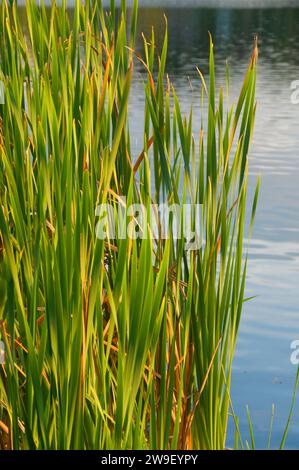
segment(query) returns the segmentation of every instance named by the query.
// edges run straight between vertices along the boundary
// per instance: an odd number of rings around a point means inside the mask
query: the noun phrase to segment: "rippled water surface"
[[[257,91],[258,108],[250,168],[250,185],[253,190],[257,175],[261,175],[261,193],[253,240],[251,245],[248,278],[248,294],[258,296],[245,306],[234,367],[232,394],[236,414],[240,417],[240,427],[244,436],[248,438],[248,431],[245,406],[249,405],[252,417],[256,442],[259,447],[266,447],[273,402],[276,408],[272,442],[273,446],[278,446],[290,406],[296,367],[290,363],[290,342],[299,338],[299,175],[299,105],[291,104],[291,82],[299,78],[299,8],[269,9],[209,9],[205,8],[179,9],[156,8],[140,10],[140,31],[149,32],[153,24],[158,35],[158,43],[162,42],[164,28],[163,13],[167,14],[169,25],[169,50],[168,71],[186,110],[193,103],[195,129],[198,128],[200,115],[199,96],[200,85],[195,69],[196,64],[207,73],[208,55],[208,30],[212,33],[215,46],[215,60],[217,69],[218,85],[225,85],[225,62],[230,61],[232,97],[238,93],[251,50],[253,33],[258,32],[260,39],[260,49]],[[143,97],[141,85],[136,80],[132,116],[132,123],[138,144],[141,138],[141,126],[143,111]],[[297,403],[293,423],[290,429],[287,447],[299,447],[299,404]],[[228,439],[232,444],[232,430]]]

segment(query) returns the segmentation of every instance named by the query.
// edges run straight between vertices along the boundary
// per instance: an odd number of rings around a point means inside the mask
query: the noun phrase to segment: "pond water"
[[[251,53],[253,33],[258,33],[260,40],[257,92],[258,111],[250,164],[250,186],[253,191],[257,175],[261,175],[261,192],[253,239],[251,246],[248,276],[248,294],[258,296],[245,305],[234,365],[232,395],[235,412],[239,417],[241,431],[246,440],[249,435],[246,414],[246,404],[250,408],[257,447],[266,447],[272,407],[275,403],[275,414],[271,446],[277,447],[281,439],[292,397],[296,368],[290,361],[290,343],[299,338],[299,184],[299,106],[291,103],[291,82],[299,79],[299,8],[249,9],[194,8],[190,9],[164,8],[145,8],[140,10],[138,30],[149,33],[153,24],[157,35],[158,43],[162,43],[164,28],[163,13],[167,15],[169,28],[169,56],[167,68],[185,110],[193,103],[195,131],[198,127],[200,114],[200,84],[195,68],[197,64],[206,73],[208,64],[208,30],[212,34],[215,47],[215,58],[218,85],[225,85],[225,61],[230,63],[232,97],[237,94]],[[132,122],[137,141],[142,142],[143,95],[140,83],[137,79],[134,84],[132,112]],[[299,405],[298,400],[289,433],[286,448],[299,448]],[[228,445],[233,443],[233,426],[231,422]]]
[[[169,53],[167,69],[186,112],[193,103],[194,129],[198,130],[200,117],[200,83],[194,66],[198,65],[206,74],[208,70],[208,30],[212,34],[215,47],[215,58],[218,86],[225,85],[225,64],[227,59],[230,65],[232,97],[238,93],[251,53],[253,33],[258,33],[260,40],[257,92],[258,106],[253,148],[251,154],[249,184],[253,192],[257,175],[261,175],[261,192],[254,232],[254,238],[251,244],[247,287],[248,295],[258,296],[245,305],[234,365],[232,396],[235,412],[240,419],[240,427],[243,437],[249,439],[246,411],[246,405],[250,407],[256,443],[259,448],[266,447],[272,407],[275,403],[275,414],[272,438],[272,447],[277,447],[280,442],[291,402],[296,369],[290,360],[291,351],[290,343],[299,338],[299,122],[299,106],[291,103],[291,82],[299,79],[299,1],[281,0],[274,1],[208,0],[188,1],[140,0],[141,5],[152,5],[163,4],[163,8],[141,8],[139,14],[139,39],[141,31],[149,34],[153,25],[155,29],[157,44],[162,45],[165,25],[163,14],[167,15],[169,28]],[[144,96],[140,76],[141,68],[133,84],[131,114],[136,148],[142,148],[142,131]],[[299,403],[297,399],[293,422],[290,427],[286,448],[299,448]],[[233,424],[231,421],[227,445],[233,446]],[[257,4],[272,5],[276,8],[254,8]],[[244,8],[217,8],[224,5]],[[213,4],[215,8],[206,7]],[[192,4],[193,8],[185,7]],[[197,4],[203,7],[193,7]]]

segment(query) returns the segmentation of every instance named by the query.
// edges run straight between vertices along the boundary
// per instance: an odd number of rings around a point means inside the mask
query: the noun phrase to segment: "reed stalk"
[[[245,296],[247,254],[244,242],[246,220],[253,222],[258,196],[258,182],[251,210],[247,201],[248,158],[254,123],[257,47],[253,52],[237,102],[227,107],[223,91],[216,89],[213,46],[211,38],[209,80],[198,77],[208,112],[203,118],[199,137],[193,135],[192,110],[184,117],[174,88],[167,77],[167,25],[164,43],[157,48],[154,35],[145,39],[142,55],[135,51],[138,5],[136,0],[128,21],[126,2],[117,11],[112,0],[109,12],[105,12],[100,1],[78,1],[70,14],[65,0],[59,8],[53,1],[50,9],[31,0],[26,1],[26,33],[16,3],[3,0],[0,9],[0,77],[5,87],[5,103],[0,110],[0,329],[6,352],[5,363],[0,370],[0,448],[18,449],[225,449],[229,411],[232,364]],[[152,238],[147,226],[144,237],[99,239],[96,235],[98,204],[110,204],[116,209],[125,195],[128,204],[142,204],[149,210],[152,203],[200,204],[200,226],[203,242],[199,249],[186,251],[185,240],[174,238],[170,219],[169,238]],[[131,144],[133,133],[129,126],[128,114],[134,69],[138,60],[144,69],[144,142],[138,156],[133,154]],[[188,216],[193,227],[196,222],[193,211]]]

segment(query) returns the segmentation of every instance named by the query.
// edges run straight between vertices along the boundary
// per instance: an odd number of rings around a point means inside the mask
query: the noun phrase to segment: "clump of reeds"
[[[6,352],[6,360],[0,371],[0,447],[21,449],[221,449],[225,448],[229,409],[232,362],[244,300],[247,260],[244,250],[244,224],[246,213],[248,158],[255,113],[256,48],[253,53],[236,105],[226,109],[222,90],[216,93],[212,39],[210,43],[209,84],[201,75],[202,97],[208,103],[208,115],[201,128],[199,139],[192,134],[192,112],[184,118],[174,89],[166,76],[167,28],[158,61],[154,34],[145,40],[142,58],[134,49],[138,6],[136,0],[128,24],[125,0],[117,14],[112,1],[110,11],[105,14],[100,1],[77,1],[70,16],[65,0],[59,8],[53,2],[50,11],[28,0],[26,4],[27,36],[24,32],[15,2],[10,5],[4,0],[0,8],[0,76],[5,88],[5,104],[0,106],[0,329]],[[203,242],[197,250],[186,251],[185,240],[173,238],[170,226],[169,237],[113,238],[102,240],[95,234],[98,221],[96,209],[100,203],[121,204],[125,195],[128,203],[142,204],[147,208],[157,202],[201,204],[200,220]],[[145,68],[144,99],[144,143],[137,158],[132,155],[128,111],[134,63],[139,59]],[[258,185],[250,217],[255,217]],[[192,212],[188,215],[193,225],[195,220]]]

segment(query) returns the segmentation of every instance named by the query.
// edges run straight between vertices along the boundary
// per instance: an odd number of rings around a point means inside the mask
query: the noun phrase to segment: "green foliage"
[[[4,0],[0,8],[0,78],[5,84],[5,105],[1,106],[0,149],[0,330],[6,349],[6,362],[0,372],[0,447],[19,449],[225,449],[229,410],[232,363],[244,300],[247,260],[243,242],[246,211],[248,156],[255,115],[256,48],[253,53],[236,106],[225,111],[222,90],[218,94],[215,82],[213,44],[211,38],[209,87],[202,78],[203,99],[208,101],[208,118],[202,125],[198,142],[192,134],[192,113],[183,117],[176,93],[166,76],[167,34],[158,61],[154,35],[145,41],[142,58],[134,49],[137,19],[137,0],[127,23],[126,1],[117,12],[112,1],[110,12],[104,12],[100,1],[76,1],[74,12],[68,14],[65,1],[60,9],[53,0],[50,11],[31,0],[26,1],[26,16],[29,35],[24,34],[15,1],[11,6]],[[204,242],[200,249],[186,253],[184,241],[170,237],[98,240],[95,231],[97,220],[95,209],[99,203],[117,204],[126,195],[128,202],[149,205],[154,202],[202,204],[201,226]],[[134,63],[141,60],[145,71],[144,96],[144,146],[138,158],[132,156],[128,114]],[[251,215],[254,219],[258,192],[258,185]]]

